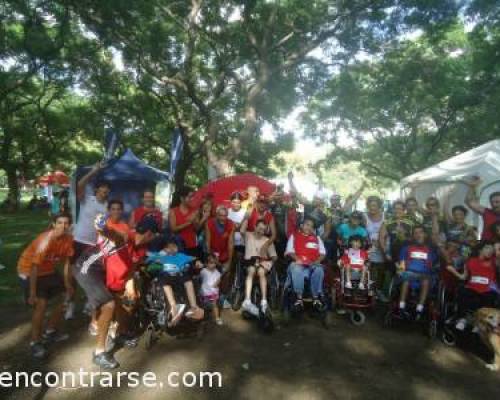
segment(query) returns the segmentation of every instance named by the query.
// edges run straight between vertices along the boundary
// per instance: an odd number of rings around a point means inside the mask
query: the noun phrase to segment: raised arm
[[[465,198],[465,203],[470,209],[479,214],[483,214],[486,208],[482,206],[477,198],[476,189],[481,183],[481,179],[479,177],[475,177],[465,182],[469,188]]]
[[[291,194],[295,195],[296,199],[301,203],[303,204],[307,204],[310,202],[300,193],[299,193],[293,181],[294,176],[292,171],[291,173],[291,170],[288,174],[289,189]]]
[[[97,174],[104,166],[103,162],[98,162],[93,166],[91,170],[78,181],[76,191],[77,200],[82,201],[85,195],[85,190],[86,186],[91,178]]]
[[[365,188],[365,182],[363,182],[360,188],[353,194],[348,196],[341,210],[345,213],[349,212],[352,208],[352,207],[358,200],[363,192]]]

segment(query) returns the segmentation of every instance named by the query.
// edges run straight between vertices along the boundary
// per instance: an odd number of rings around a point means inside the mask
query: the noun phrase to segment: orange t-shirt
[[[106,223],[107,228],[108,228],[117,232],[121,233],[125,233],[128,235],[130,231],[130,227],[127,223],[122,221],[114,222],[110,219],[108,219]]]
[[[74,253],[73,246],[73,236],[69,234],[65,234],[57,238],[53,237],[53,231],[47,231],[39,235],[23,252],[19,258],[17,268],[20,275],[30,275],[33,264],[38,265],[38,272],[37,276],[42,276],[49,275],[55,272],[55,267],[57,263],[68,257],[72,257]]]

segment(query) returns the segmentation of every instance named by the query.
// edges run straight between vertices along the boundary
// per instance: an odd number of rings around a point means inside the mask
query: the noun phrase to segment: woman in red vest
[[[137,223],[141,221],[145,216],[151,216],[155,221],[160,232],[162,231],[163,223],[163,214],[159,208],[155,207],[155,195],[154,190],[148,189],[143,192],[142,205],[134,209],[130,217],[129,221],[129,225],[132,229],[136,227]]]
[[[179,206],[170,210],[169,215],[169,224],[172,233],[178,235],[183,242],[184,246],[183,252],[196,258],[201,258],[200,250],[197,239],[197,234],[200,229],[205,223],[210,215],[204,211],[201,216],[197,209],[192,206],[194,190],[188,187],[184,187],[179,192],[180,202]]]
[[[293,261],[289,268],[288,274],[291,278],[292,286],[297,298],[294,307],[299,310],[303,308],[303,302],[302,297],[304,289],[304,281],[307,276],[309,277],[313,299],[313,307],[319,311],[324,307],[322,300],[323,290],[324,270],[321,263],[325,257],[326,251],[323,243],[320,237],[314,234],[314,222],[311,218],[306,217],[303,222],[301,229],[290,236],[287,244],[286,255],[291,257]]]
[[[224,206],[219,206],[216,210],[216,216],[208,220],[205,231],[205,237],[208,254],[212,253],[216,254],[220,263],[222,264],[224,273],[228,271],[233,257],[234,245],[234,238],[235,226],[233,222],[228,219],[228,209]]]
[[[462,275],[450,266],[446,269],[458,278],[466,281],[464,287],[460,289],[458,297],[458,312],[459,318],[456,325],[457,330],[464,330],[467,322],[465,317],[468,312],[472,312],[483,307],[494,307],[498,298],[498,288],[497,284],[498,280],[496,269],[495,260],[493,256],[494,248],[490,241],[481,241],[476,249],[478,255],[469,259],[466,264]]]

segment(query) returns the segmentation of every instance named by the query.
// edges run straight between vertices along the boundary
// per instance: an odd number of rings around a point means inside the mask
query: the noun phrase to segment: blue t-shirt
[[[403,247],[400,252],[400,261],[404,261],[405,263],[406,270],[411,272],[423,274],[430,274],[432,271],[432,266],[436,263],[438,258],[436,253],[430,246],[423,244],[415,244],[410,244]]]
[[[338,234],[341,238],[343,243],[346,244],[348,243],[350,237],[355,236],[361,236],[362,238],[366,238],[367,236],[367,230],[362,226],[352,227],[347,223],[343,223],[337,228],[337,232]]]
[[[150,253],[146,261],[148,263],[152,263],[163,264],[163,273],[178,273],[182,272],[187,269],[190,265],[194,258],[183,253],[179,252],[174,255],[169,255],[161,251],[160,252]]]

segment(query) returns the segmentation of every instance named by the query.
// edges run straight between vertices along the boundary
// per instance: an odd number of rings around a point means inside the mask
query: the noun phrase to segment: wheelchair
[[[312,306],[313,300],[311,292],[310,281],[310,277],[305,277],[304,286],[304,291],[302,297],[304,308],[303,310],[297,310],[294,308],[294,304],[297,298],[293,287],[293,283],[289,269],[290,265],[288,265],[286,277],[281,289],[281,305],[283,324],[287,326],[291,323],[292,320],[301,320],[306,313],[312,318],[320,321],[321,325],[326,329],[330,328],[332,324],[331,315],[328,311],[328,306],[332,301],[330,297],[328,285],[327,287],[325,279],[323,283],[323,299],[322,297],[323,306],[321,310],[317,310]]]
[[[455,346],[457,341],[457,331],[455,327],[457,320],[458,308],[457,303],[458,293],[461,283],[447,271],[444,268],[441,272],[441,277],[438,289],[438,300],[440,312],[440,326],[441,330],[440,337],[443,343],[448,346]]]
[[[231,289],[230,300],[233,311],[239,311],[245,295],[245,283],[247,274],[244,265],[245,261],[241,258],[237,258],[235,264],[234,278]],[[267,275],[268,289],[268,300],[269,306],[272,311],[278,310],[279,306],[280,293],[281,283],[276,266],[275,262]],[[257,305],[260,304],[261,294],[257,275],[255,275],[252,290],[251,299],[253,303]]]
[[[203,320],[199,321],[194,321],[184,317],[174,326],[170,326],[170,307],[165,295],[163,287],[160,278],[160,271],[157,265],[153,264],[148,266],[144,266],[135,276],[137,290],[139,294],[138,323],[143,332],[145,349],[149,350],[163,333],[175,338],[195,337],[201,340],[204,335],[206,328],[205,324],[210,314],[205,309],[205,315]],[[181,282],[172,286],[178,304],[188,304],[188,301],[184,286]],[[202,304],[199,298],[197,298],[198,304]],[[192,283],[195,284],[195,278]]]
[[[384,317],[384,325],[387,327],[392,327],[397,324],[419,324],[426,335],[432,339],[436,338],[438,332],[440,317],[440,311],[437,291],[438,291],[438,276],[434,273],[430,275],[430,288],[422,316],[420,320],[416,318],[417,316],[416,308],[420,292],[420,282],[415,280],[409,281],[409,288],[406,303],[405,313],[401,313],[399,306],[400,287],[403,281],[400,275],[396,275],[392,278],[389,289],[389,296],[390,300],[387,311]]]
[[[371,279],[370,269],[367,270],[367,281],[368,283],[364,290],[359,289],[359,287],[361,272],[357,273],[353,269],[351,281],[352,285],[352,289],[345,288],[346,276],[346,272],[345,268],[339,267],[339,273],[334,279],[332,295],[334,297],[335,306],[347,310],[351,322],[356,326],[362,326],[366,320],[366,311],[374,309],[376,304],[375,291],[375,283]]]

